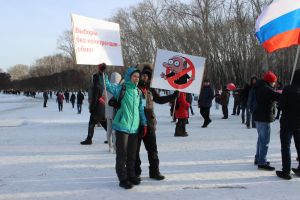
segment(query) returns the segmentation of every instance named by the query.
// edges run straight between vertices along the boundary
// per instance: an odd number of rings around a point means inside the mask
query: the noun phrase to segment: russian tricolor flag
[[[270,53],[276,50],[283,48],[290,47],[290,46],[300,44],[300,0],[276,0],[267,7],[262,13],[259,17],[256,22],[256,35],[258,39],[265,49]]]

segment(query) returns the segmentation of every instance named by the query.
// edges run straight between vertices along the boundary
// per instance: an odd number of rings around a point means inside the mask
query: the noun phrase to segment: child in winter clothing
[[[115,144],[116,138],[115,133],[112,129],[112,122],[115,115],[116,110],[114,107],[110,106],[106,106],[105,109],[105,114],[107,121],[107,138],[109,149],[109,151],[114,153],[116,150],[116,142]],[[115,84],[116,85],[120,84],[122,77],[119,73],[115,72],[114,71],[111,75],[110,80],[111,84]],[[108,92],[107,95],[107,99],[110,100],[113,96],[112,94]]]
[[[146,136],[147,132],[147,122],[146,117],[144,111],[144,106],[142,100],[141,94],[137,86],[139,79],[140,71],[133,67],[132,67],[127,70],[124,78],[125,80],[124,84],[125,88],[125,92],[122,98],[120,107],[117,111],[112,124],[112,129],[116,131],[116,171],[120,182],[119,186],[124,188],[129,189],[136,185],[140,184],[140,178],[136,177],[135,170],[136,152],[137,148],[139,127],[142,129],[141,134]],[[115,85],[111,84],[107,77],[105,77],[106,89],[117,99],[119,98],[122,91],[123,85]]]
[[[175,110],[175,116],[178,121],[176,124],[175,132],[174,136],[180,136],[184,137],[189,135],[187,133],[186,130],[186,124],[189,117],[189,113],[188,112],[190,105],[187,101],[186,98],[186,94],[181,92],[180,92],[176,103]]]

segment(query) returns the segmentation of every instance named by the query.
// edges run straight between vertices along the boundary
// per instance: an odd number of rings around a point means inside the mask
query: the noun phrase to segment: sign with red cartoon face
[[[199,94],[201,86],[204,69],[205,62],[205,58],[201,57],[194,56],[182,54],[165,50],[158,49],[157,51],[155,64],[153,76],[151,84],[151,87],[156,88],[170,90],[178,90],[183,92],[190,93]]]
[[[77,64],[90,65],[97,65],[104,62],[108,65],[123,66],[123,60],[121,48],[120,33],[120,29],[119,24],[114,23],[72,14],[73,38]]]

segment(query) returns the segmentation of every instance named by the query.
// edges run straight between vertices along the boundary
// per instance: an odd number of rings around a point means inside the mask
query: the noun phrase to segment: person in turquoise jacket
[[[135,174],[135,163],[139,129],[142,128],[142,134],[145,135],[147,131],[147,122],[144,111],[144,104],[141,97],[141,93],[138,88],[137,85],[139,81],[140,72],[137,68],[131,67],[127,71],[124,76],[125,81],[124,86],[122,85],[111,84],[106,75],[105,79],[106,87],[107,91],[111,93],[116,99],[118,99],[123,90],[123,96],[121,102],[120,107],[117,111],[112,124],[112,129],[116,130],[116,171],[119,181],[120,181],[119,186],[124,188],[129,189],[136,185],[140,184],[140,179]],[[125,85],[125,92],[124,90]]]

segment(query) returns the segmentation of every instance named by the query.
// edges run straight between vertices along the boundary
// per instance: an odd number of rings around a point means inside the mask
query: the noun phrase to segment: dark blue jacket
[[[210,85],[208,86],[204,86],[201,91],[198,101],[198,107],[210,107],[212,106],[212,102],[214,98],[214,89]]]

